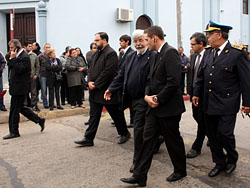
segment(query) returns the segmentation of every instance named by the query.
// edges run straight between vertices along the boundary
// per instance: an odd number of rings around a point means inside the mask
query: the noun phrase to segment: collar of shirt
[[[16,58],[25,50],[23,48],[17,53]]]
[[[200,63],[202,60],[203,56],[205,52],[205,49],[203,49],[196,57],[195,64],[195,66],[198,60],[198,55],[200,55]]]
[[[131,47],[129,46],[123,50],[124,54],[126,54],[127,50]]]
[[[143,55],[146,53],[146,52],[148,48],[146,47],[143,52],[141,52],[137,51],[137,55],[140,55],[138,54]]]
[[[160,52],[162,48],[166,42],[164,42],[159,48],[157,52],[160,53]]]
[[[224,49],[228,42],[228,40],[224,42],[219,48],[220,50],[217,52],[219,57],[220,54]]]

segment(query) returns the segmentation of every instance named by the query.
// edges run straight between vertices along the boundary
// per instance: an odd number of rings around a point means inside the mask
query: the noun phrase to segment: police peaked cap
[[[220,31],[227,32],[228,34],[229,30],[233,29],[233,27],[229,26],[216,23],[210,20],[208,25],[207,26],[206,30],[205,31],[205,32]]]

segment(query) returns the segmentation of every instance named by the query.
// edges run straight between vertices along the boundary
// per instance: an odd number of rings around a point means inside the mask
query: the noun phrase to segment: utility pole
[[[177,36],[178,44],[178,48],[182,46],[182,39],[181,24],[181,0],[176,0],[176,4],[177,16]]]

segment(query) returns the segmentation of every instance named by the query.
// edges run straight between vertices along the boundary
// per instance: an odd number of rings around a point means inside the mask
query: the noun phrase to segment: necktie
[[[216,61],[214,60],[218,57],[218,53],[220,49],[219,48],[215,48],[214,51],[214,56],[213,61]]]
[[[197,61],[195,65],[194,75],[193,80],[193,86],[194,88],[195,84],[197,77],[198,69],[199,71],[200,59],[201,55],[199,53],[197,56]]]

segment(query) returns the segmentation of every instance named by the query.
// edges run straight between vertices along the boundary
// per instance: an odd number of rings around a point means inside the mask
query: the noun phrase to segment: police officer
[[[236,119],[236,115],[239,110],[241,97],[242,97],[242,111],[246,114],[250,114],[250,65],[246,53],[241,49],[232,46],[228,40],[228,33],[232,28],[231,26],[221,25],[211,21],[205,31],[207,36],[208,41],[211,47],[207,49],[204,55],[195,85],[192,101],[195,106],[199,106],[200,93],[204,92],[203,101],[206,124],[207,135],[210,143],[210,147],[213,161],[216,165],[209,173],[208,176],[211,177],[217,176],[223,169],[228,174],[232,173],[235,169],[238,158],[238,154],[235,148],[235,140],[234,131]],[[226,155],[223,151],[223,148],[226,152]]]

